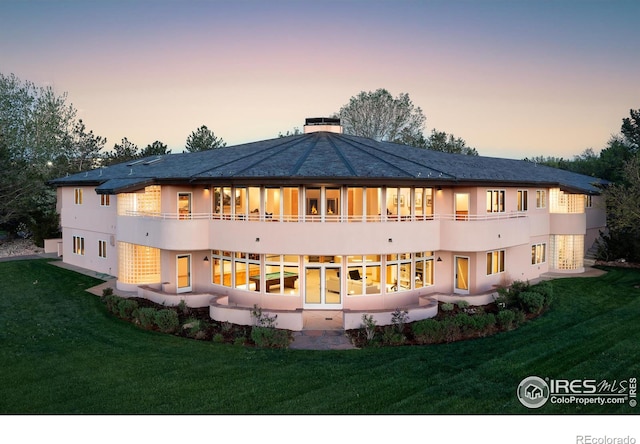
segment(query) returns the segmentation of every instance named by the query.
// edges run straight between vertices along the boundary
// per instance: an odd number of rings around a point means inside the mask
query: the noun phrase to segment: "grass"
[[[604,277],[559,279],[553,282],[555,299],[550,311],[514,331],[472,341],[426,346],[377,348],[346,351],[267,350],[192,340],[143,330],[109,315],[99,298],[83,291],[101,281],[50,265],[46,260],[0,262],[0,413],[27,414],[59,413],[120,414],[189,413],[267,414],[474,413],[482,414],[531,413],[638,413],[627,405],[546,405],[538,410],[527,410],[514,396],[520,380],[531,375],[561,379],[621,380],[640,376],[640,289],[640,270],[611,269]]]

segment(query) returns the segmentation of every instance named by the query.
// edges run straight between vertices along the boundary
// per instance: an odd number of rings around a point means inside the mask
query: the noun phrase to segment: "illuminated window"
[[[73,253],[79,255],[84,255],[85,253],[85,247],[84,243],[85,241],[84,237],[77,236],[73,236]]]
[[[107,195],[103,194],[101,195],[100,196],[100,205],[103,206],[110,206],[110,195]]]
[[[551,268],[558,270],[572,270],[581,269],[584,265],[583,261],[584,255],[584,235],[552,235],[550,238],[551,263],[550,264]]]
[[[585,205],[584,200],[585,196],[581,194],[572,194],[566,193],[557,188],[550,189],[550,213],[558,213],[571,214],[584,213]]]
[[[536,193],[536,208],[540,209],[541,208],[546,208],[546,190],[537,190]]]
[[[386,255],[386,275],[387,291],[393,292],[410,290],[412,287],[412,283],[414,277],[411,271],[412,268],[411,257],[410,253],[404,253],[400,254]]]
[[[531,260],[532,265],[539,264],[546,262],[546,246],[545,242],[540,244],[536,244],[532,245],[531,254],[532,252],[532,262]]]
[[[232,271],[232,252],[225,251],[213,250],[212,253],[212,283],[229,287],[233,286],[232,279],[233,274]]]
[[[487,190],[487,204],[486,211],[490,213],[503,212],[505,211],[505,205],[504,207],[505,197],[505,190]]]
[[[421,252],[415,253],[415,267],[416,265],[415,280],[416,288],[430,286],[434,284],[434,255],[433,251],[428,251],[426,252]]]
[[[82,188],[75,188],[74,191],[74,203],[77,205],[82,205],[83,203],[83,192]]]
[[[487,275],[490,275],[499,273],[504,272],[505,250],[497,250],[486,253],[487,263]]]
[[[299,295],[299,257],[294,255],[283,255],[267,254],[265,257],[265,275],[261,282],[261,289],[264,283],[264,291],[273,294]]]
[[[131,213],[159,213],[161,210],[161,186],[147,186],[142,193],[123,193],[118,195],[117,204],[117,215],[128,215]]]
[[[104,240],[98,240],[98,256],[104,258],[108,257],[107,256],[107,242]]]
[[[240,289],[254,291],[258,291],[260,280],[260,258],[259,254],[247,253],[236,253],[234,263],[235,287]]]
[[[130,284],[147,284],[160,282],[160,249],[123,242],[118,242],[118,255],[119,275],[118,280],[123,283]]]
[[[528,191],[526,190],[518,190],[517,193],[517,211],[523,212],[528,210]]]

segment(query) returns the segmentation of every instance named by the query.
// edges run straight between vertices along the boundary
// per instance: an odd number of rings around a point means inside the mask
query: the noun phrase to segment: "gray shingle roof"
[[[520,160],[450,154],[342,134],[323,132],[317,132],[226,147],[209,151],[156,156],[93,170],[53,180],[52,184],[57,186],[74,185],[96,185],[97,193],[108,194],[130,191],[155,183],[240,183],[244,181],[265,183],[294,182],[307,183],[317,181],[326,182],[372,184],[412,183],[425,185],[482,184],[559,186],[570,191],[585,193],[598,193],[599,189],[594,184],[605,183],[599,179]]]

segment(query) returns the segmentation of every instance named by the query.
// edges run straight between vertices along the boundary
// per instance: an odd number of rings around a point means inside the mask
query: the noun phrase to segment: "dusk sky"
[[[516,158],[540,155],[570,158],[590,147],[599,152],[632,109],[640,108],[640,1],[593,0],[571,1],[493,0],[395,1],[193,1],[26,1],[2,0],[0,15],[0,72],[42,86],[51,85],[59,95],[65,92],[89,130],[108,139],[108,150],[125,137],[142,148],[158,139],[180,153],[189,134],[204,123],[230,145],[271,138],[304,124],[305,117],[330,116],[359,92],[385,88],[392,94],[408,93],[414,104],[421,107],[426,117],[425,135],[435,128],[462,138],[482,155]]]

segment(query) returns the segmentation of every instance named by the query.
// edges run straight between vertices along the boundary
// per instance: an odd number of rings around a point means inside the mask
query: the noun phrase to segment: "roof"
[[[404,184],[431,186],[488,184],[506,186],[557,186],[568,191],[589,194],[600,193],[597,185],[607,183],[600,179],[521,160],[445,153],[349,135],[329,132],[314,132],[305,134],[266,140],[200,152],[154,156],[88,171],[56,179],[49,183],[58,186],[95,185],[98,194],[111,194],[134,191],[152,184],[174,184],[259,183],[264,184],[291,183]]]

